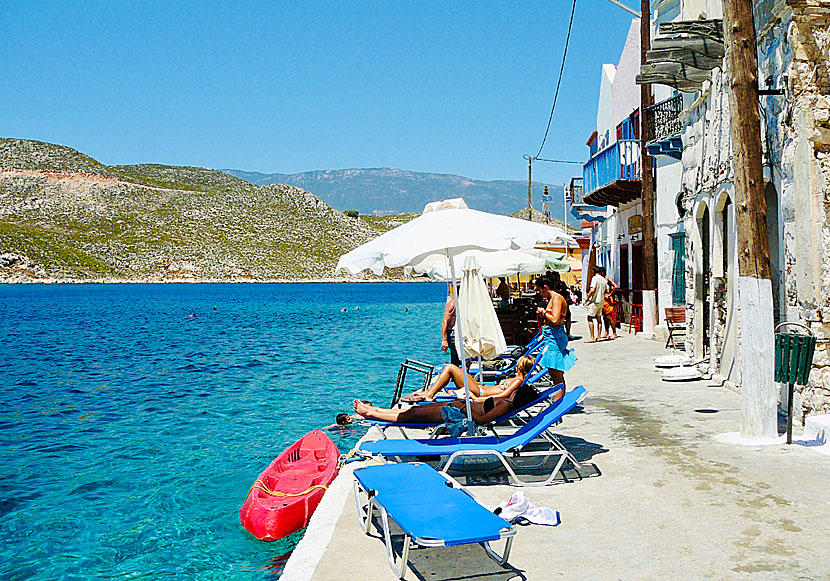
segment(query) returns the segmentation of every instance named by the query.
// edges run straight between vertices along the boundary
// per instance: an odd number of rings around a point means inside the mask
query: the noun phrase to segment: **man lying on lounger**
[[[539,397],[538,391],[528,384],[521,385],[521,379],[511,382],[509,386],[502,390],[497,386],[482,386],[499,390],[499,392],[484,398],[474,396],[471,402],[471,411],[473,420],[476,424],[483,425],[495,420],[509,413],[513,410],[525,406]],[[397,409],[379,408],[366,401],[354,400],[353,404],[354,410],[358,415],[366,419],[377,420],[394,423],[440,423],[444,421],[441,410],[446,406],[452,406],[466,413],[466,404],[464,400],[457,399],[450,402],[430,403],[413,406],[407,409]],[[533,358],[529,358],[531,367],[533,363]]]

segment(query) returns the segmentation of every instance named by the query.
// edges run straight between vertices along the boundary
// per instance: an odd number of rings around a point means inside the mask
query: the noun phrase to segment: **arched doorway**
[[[710,212],[706,202],[699,202],[695,212],[696,229],[695,270],[694,274],[695,286],[694,334],[695,355],[700,358],[706,357],[710,349],[710,329],[711,325],[710,314],[711,240]]]

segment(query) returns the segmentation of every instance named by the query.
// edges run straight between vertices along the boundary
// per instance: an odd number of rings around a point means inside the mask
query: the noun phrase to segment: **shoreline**
[[[328,277],[288,279],[283,278],[277,279],[194,279],[190,278],[172,279],[130,279],[108,278],[85,279],[63,278],[47,278],[39,279],[22,277],[20,278],[0,278],[0,285],[30,285],[37,284],[44,285],[95,284],[299,284],[342,283],[417,283],[440,282],[431,280],[427,278],[383,278],[371,279],[348,277]]]

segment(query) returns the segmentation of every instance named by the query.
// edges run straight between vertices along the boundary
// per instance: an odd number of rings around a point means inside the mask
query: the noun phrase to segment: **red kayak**
[[[337,475],[339,455],[338,449],[328,436],[318,429],[304,436],[281,453],[260,475],[253,485],[240,511],[240,520],[243,526],[258,539],[269,541],[277,540],[307,526],[312,514],[320,502],[328,486]]]

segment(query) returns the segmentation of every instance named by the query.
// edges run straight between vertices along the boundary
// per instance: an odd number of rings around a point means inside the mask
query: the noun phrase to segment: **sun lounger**
[[[526,414],[531,408],[549,401],[555,401],[562,397],[564,390],[562,383],[544,390],[540,393],[538,398],[522,407],[518,408],[486,425],[481,428],[492,428],[495,424],[516,419],[520,419],[522,414]],[[415,429],[425,429],[439,427],[441,423],[396,423],[373,420],[361,420],[362,425],[375,426],[379,428],[382,437],[386,437],[385,430],[392,428],[398,428],[404,438],[408,437],[404,429],[406,428]],[[433,432],[433,438],[441,435],[440,430]],[[543,371],[547,374],[547,369]]]
[[[453,546],[476,543],[482,544],[488,556],[504,567],[507,563],[516,527],[488,510],[451,478],[422,463],[404,463],[365,467],[355,470],[354,489],[361,529],[367,534],[375,507],[379,510],[388,559],[391,568],[400,579],[404,578],[408,566],[410,546],[412,542],[421,547]],[[404,534],[400,563],[396,563],[389,525],[390,518],[400,527]],[[501,556],[490,547],[490,542],[506,538],[506,545]]]
[[[566,394],[556,403],[539,412],[529,421],[512,434],[503,438],[496,436],[478,436],[455,438],[425,439],[388,439],[371,442],[361,442],[356,449],[357,454],[368,456],[378,456],[385,460],[391,457],[421,457],[438,456],[442,458],[438,466],[443,471],[449,470],[457,458],[468,456],[493,456],[500,460],[512,480],[518,485],[546,485],[552,482],[566,460],[573,457],[560,444],[549,450],[527,451],[523,449],[535,439],[540,437],[555,423],[582,401],[586,394],[585,388],[580,386]],[[509,461],[517,458],[534,456],[560,456],[547,479],[543,482],[526,483],[520,480],[511,466]]]

